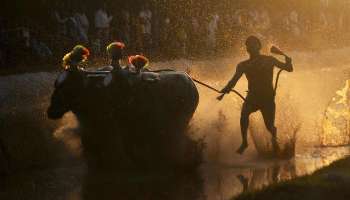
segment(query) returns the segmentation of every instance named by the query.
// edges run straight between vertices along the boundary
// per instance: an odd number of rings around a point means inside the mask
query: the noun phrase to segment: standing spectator
[[[339,27],[337,27],[339,31],[343,31],[344,24],[345,10],[343,7],[342,10],[341,8],[337,17],[338,18],[337,21],[337,26]]]
[[[91,48],[93,52],[97,55],[99,55],[100,54],[102,49],[101,42],[101,41],[97,35],[95,34],[91,40]]]
[[[30,47],[31,36],[29,28],[26,26],[24,26],[20,28],[21,36],[21,38],[24,43],[23,43],[28,50]]]
[[[56,1],[52,7],[49,8],[52,9],[52,22],[53,20],[52,28],[53,32],[52,36],[53,36],[50,46],[54,46],[58,48],[54,49],[53,49],[55,53],[59,54],[63,54],[64,53],[64,49],[69,48],[70,44],[70,42],[67,37],[67,25],[66,23],[68,19],[67,16],[67,11],[64,6],[64,2],[62,1]]]
[[[162,18],[161,22],[160,35],[160,50],[162,55],[168,55],[169,51],[170,36],[171,22],[170,17],[165,14],[160,18]]]
[[[247,36],[245,35],[248,35],[248,33],[250,25],[249,13],[248,12],[246,9],[238,9],[235,14],[237,16],[238,22],[238,26],[235,28],[238,28],[238,38],[242,38]]]
[[[296,38],[300,37],[301,33],[299,21],[299,15],[297,11],[295,10],[294,10],[290,13],[289,18],[290,28],[292,33]]]
[[[88,19],[84,11],[85,11],[85,8],[83,7],[78,7],[78,8],[74,14],[74,17],[77,23],[78,27],[79,35],[80,35],[80,39],[83,43],[87,44],[89,41],[88,36],[89,26],[90,24]]]
[[[191,55],[198,54],[198,49],[200,45],[199,39],[200,35],[199,31],[200,27],[198,19],[198,17],[193,15],[191,18],[190,28],[189,33],[189,41],[190,45],[189,50],[190,48],[190,53]]]
[[[210,20],[208,24],[208,47],[209,47],[208,49],[215,51],[216,49],[217,32],[218,26],[219,16],[216,14],[212,14],[214,15],[210,16]]]
[[[49,47],[42,41],[39,39],[40,37],[38,33],[34,33],[32,37],[31,38],[30,42],[31,50],[33,51],[34,55],[38,57],[39,59],[39,61],[47,61],[53,54]]]
[[[75,17],[74,16],[72,11],[69,11],[68,13],[68,17],[66,23],[67,31],[67,35],[69,38],[71,43],[74,43],[81,42],[80,32],[79,30],[79,26],[77,21]]]
[[[58,35],[63,36],[65,36],[67,33],[66,23],[68,19],[64,14],[66,13],[62,12],[61,14],[58,10],[55,10],[53,14],[56,22],[57,22],[57,31]]]
[[[320,0],[321,7],[320,8],[320,26],[321,30],[327,30],[331,24],[330,20],[331,18],[329,2],[329,0]]]
[[[152,36],[151,38],[152,30],[152,13],[150,9],[148,4],[145,4],[139,14],[139,16],[141,27],[141,32],[143,36],[142,41],[141,49],[146,52],[149,53],[150,48],[152,44]]]
[[[133,33],[134,33],[133,41],[135,45],[135,46],[134,50],[139,53],[144,51],[143,46],[143,26],[140,21],[138,16],[134,16],[132,19],[133,29],[134,29]]]
[[[228,17],[227,15],[222,15],[218,23],[217,40],[217,48],[218,52],[222,53],[223,52],[222,50],[233,46],[229,46],[230,42],[231,42],[231,38],[233,34],[231,34],[233,24],[235,24],[235,22],[231,21],[227,21]],[[232,26],[229,26],[230,25]]]
[[[258,22],[260,29],[261,33],[266,37],[270,36],[269,35],[268,31],[269,31],[271,26],[271,22],[270,18],[269,13],[263,6],[260,11],[259,18],[259,22]]]
[[[174,41],[175,45],[173,48],[178,51],[174,52],[177,53],[181,54],[180,55],[180,56],[185,57],[187,52],[187,41],[188,37],[185,28],[185,23],[184,25],[185,20],[181,17],[177,22],[177,23],[175,26],[176,40]]]
[[[330,2],[329,4],[330,1],[328,0],[320,0],[320,2],[321,6],[325,7],[329,7]]]
[[[125,8],[122,12],[122,15],[120,27],[121,31],[120,29],[121,34],[120,38],[124,43],[124,44],[128,45],[130,41],[130,33],[131,29],[130,24],[131,19],[129,11],[126,9]]]
[[[162,19],[161,18],[161,11],[160,13],[159,9],[154,9],[153,15],[152,18],[152,46],[153,52],[157,52],[158,53],[160,49],[159,48],[160,44],[161,24]]]
[[[325,12],[323,11],[321,11],[320,16],[320,28],[324,30],[328,28],[329,25],[328,18]]]
[[[101,44],[100,46],[106,46],[107,43],[109,39],[110,29],[110,24],[113,18],[113,16],[108,16],[106,9],[106,4],[102,4],[97,10],[95,13],[95,25],[97,37],[100,40]]]
[[[247,29],[249,35],[253,34],[254,35],[261,35],[258,32],[258,28],[259,24],[258,22],[259,18],[259,14],[255,8],[249,8],[248,12],[247,13]]]

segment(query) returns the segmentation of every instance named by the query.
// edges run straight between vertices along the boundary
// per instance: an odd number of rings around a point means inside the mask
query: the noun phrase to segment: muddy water
[[[11,175],[11,177],[6,177],[1,180],[1,186],[0,195],[1,199],[54,200],[78,200],[101,199],[171,199],[182,200],[186,199],[190,200],[201,199],[219,200],[232,198],[244,191],[251,191],[259,189],[270,184],[285,180],[293,179],[298,176],[311,173],[317,169],[328,165],[338,159],[350,154],[350,148],[329,148],[317,149],[311,148],[301,155],[297,155],[295,159],[288,161],[266,160],[252,157],[246,158],[239,163],[230,165],[216,164],[204,164],[200,169],[198,174],[172,174],[159,172],[152,174],[116,172],[115,171],[105,172],[88,172],[85,166],[81,165],[50,170],[40,170]]]
[[[0,199],[65,199],[69,200],[92,199],[228,199],[237,195],[243,191],[258,189],[266,185],[310,173],[350,154],[349,147],[329,148],[314,148],[321,145],[324,113],[336,91],[342,88],[348,76],[349,48],[319,53],[291,53],[295,61],[295,72],[282,74],[276,99],[278,136],[281,145],[295,135],[295,159],[287,161],[262,159],[261,154],[268,148],[265,144],[269,137],[262,124],[258,113],[252,117],[251,121],[254,128],[250,129],[250,147],[243,157],[234,153],[240,142],[239,127],[239,112],[242,101],[231,93],[220,103],[215,98],[217,94],[198,85],[200,93],[200,104],[191,124],[191,132],[195,138],[203,138],[206,143],[205,160],[198,173],[182,175],[165,173],[145,174],[118,172],[88,172],[84,163],[73,161],[80,160],[80,143],[75,131],[76,121],[72,115],[68,115],[60,122],[49,121],[45,116],[45,111],[56,74],[44,73],[5,77],[0,78],[1,119],[3,123],[1,137],[7,147],[12,159],[12,165],[25,166],[36,169],[36,166],[47,166],[49,161],[51,167],[40,170],[14,174],[1,180]],[[174,68],[188,71],[191,75],[219,88],[223,87],[234,71],[238,57],[207,61],[197,61],[179,60],[153,64],[154,68]],[[243,79],[237,86],[237,90],[244,94],[247,82]],[[331,138],[340,138],[349,136],[337,134]],[[36,141],[35,145],[27,141]],[[39,124],[34,126],[29,124]]]
[[[229,166],[231,165],[226,165],[207,166],[204,170],[205,184],[205,193],[209,199],[229,199],[239,194],[244,191],[254,191],[270,184],[286,180],[292,179],[298,176],[312,173],[316,170],[328,165],[334,161],[345,156],[350,155],[350,148],[327,148],[321,149],[305,148],[305,153],[297,155],[295,159],[287,161],[275,160],[267,160],[251,157],[240,164]]]

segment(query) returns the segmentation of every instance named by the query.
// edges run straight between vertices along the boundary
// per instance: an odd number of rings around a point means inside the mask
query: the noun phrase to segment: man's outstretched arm
[[[243,71],[241,66],[239,64],[236,69],[236,71],[233,77],[227,84],[220,92],[223,93],[229,93],[233,87],[235,87],[236,84],[243,74]]]
[[[273,58],[274,66],[278,67],[279,68],[289,72],[293,72],[293,68],[292,59],[290,57],[286,56],[285,57],[285,63],[284,63],[280,61],[275,58]]]

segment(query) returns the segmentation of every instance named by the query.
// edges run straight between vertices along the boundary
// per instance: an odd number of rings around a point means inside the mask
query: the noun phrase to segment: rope
[[[201,81],[192,77],[191,78],[192,80],[197,83],[215,92],[222,94],[218,97],[216,98],[221,101],[226,94],[223,94],[217,89],[213,87],[208,84]],[[276,96],[278,85],[279,80],[280,76],[283,71],[283,69],[282,69],[278,71],[276,78],[274,89],[274,96]],[[231,89],[231,92],[233,92],[245,102],[247,102],[247,100],[242,94],[237,91],[233,89]],[[153,70],[150,72],[155,72],[155,73],[159,72],[174,71],[176,70],[168,69],[164,69],[162,70]]]
[[[218,92],[216,93],[220,93],[221,92],[217,89],[211,86],[196,79],[192,78],[193,81],[197,83],[210,89],[213,91]]]
[[[217,89],[213,87],[208,84],[194,78],[190,76],[193,81],[211,90],[221,94],[221,92]],[[230,90],[235,93],[238,96],[244,101],[247,101],[245,97],[237,91],[233,89]],[[174,71],[176,70],[168,69],[162,69],[160,70],[152,70],[149,72],[156,72],[154,73],[161,72]],[[224,94],[218,98],[222,99]]]
[[[276,96],[278,85],[279,79],[281,74],[283,70],[284,69],[280,69],[277,74],[277,75],[274,88],[274,98]]]
[[[193,81],[198,83],[199,84],[204,86],[216,92],[221,94],[221,93],[218,89],[214,88],[211,86],[196,79],[192,78]],[[247,101],[246,98],[237,91],[233,89],[231,89],[231,91],[238,95],[243,101]]]
[[[218,89],[214,88],[211,86],[194,78],[192,78],[193,81],[212,90],[218,93],[221,93]],[[283,69],[282,69],[278,71],[276,78],[274,89],[274,97],[275,97],[277,92],[279,79],[281,74],[283,71]],[[238,96],[244,101],[249,103],[245,97],[237,91],[233,89],[231,89],[231,92],[233,92]],[[216,98],[219,100],[222,100],[223,98],[226,94],[223,94]]]

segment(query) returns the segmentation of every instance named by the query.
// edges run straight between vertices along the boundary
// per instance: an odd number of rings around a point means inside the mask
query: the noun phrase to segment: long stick
[[[219,90],[207,84],[192,77],[190,78],[195,82],[212,90],[218,93],[222,93]],[[237,91],[233,89],[230,90],[240,97],[243,101],[247,101],[246,98]],[[160,70],[150,71],[153,72],[170,71],[175,71],[171,69],[166,69],[164,70]],[[217,99],[219,100],[223,100],[221,99],[223,98],[225,94],[220,95]]]
[[[217,89],[209,85],[194,78],[192,78],[193,81],[199,83],[199,84],[204,86],[218,93],[219,93],[221,92]]]
[[[222,93],[219,90],[211,86],[196,79],[192,78],[193,81],[198,83],[199,84],[204,86],[218,93]],[[231,89],[231,91],[238,95],[243,101],[247,101],[246,98],[237,91],[233,89]],[[226,95],[224,94],[222,94],[222,95],[218,97],[218,99],[222,96]]]

